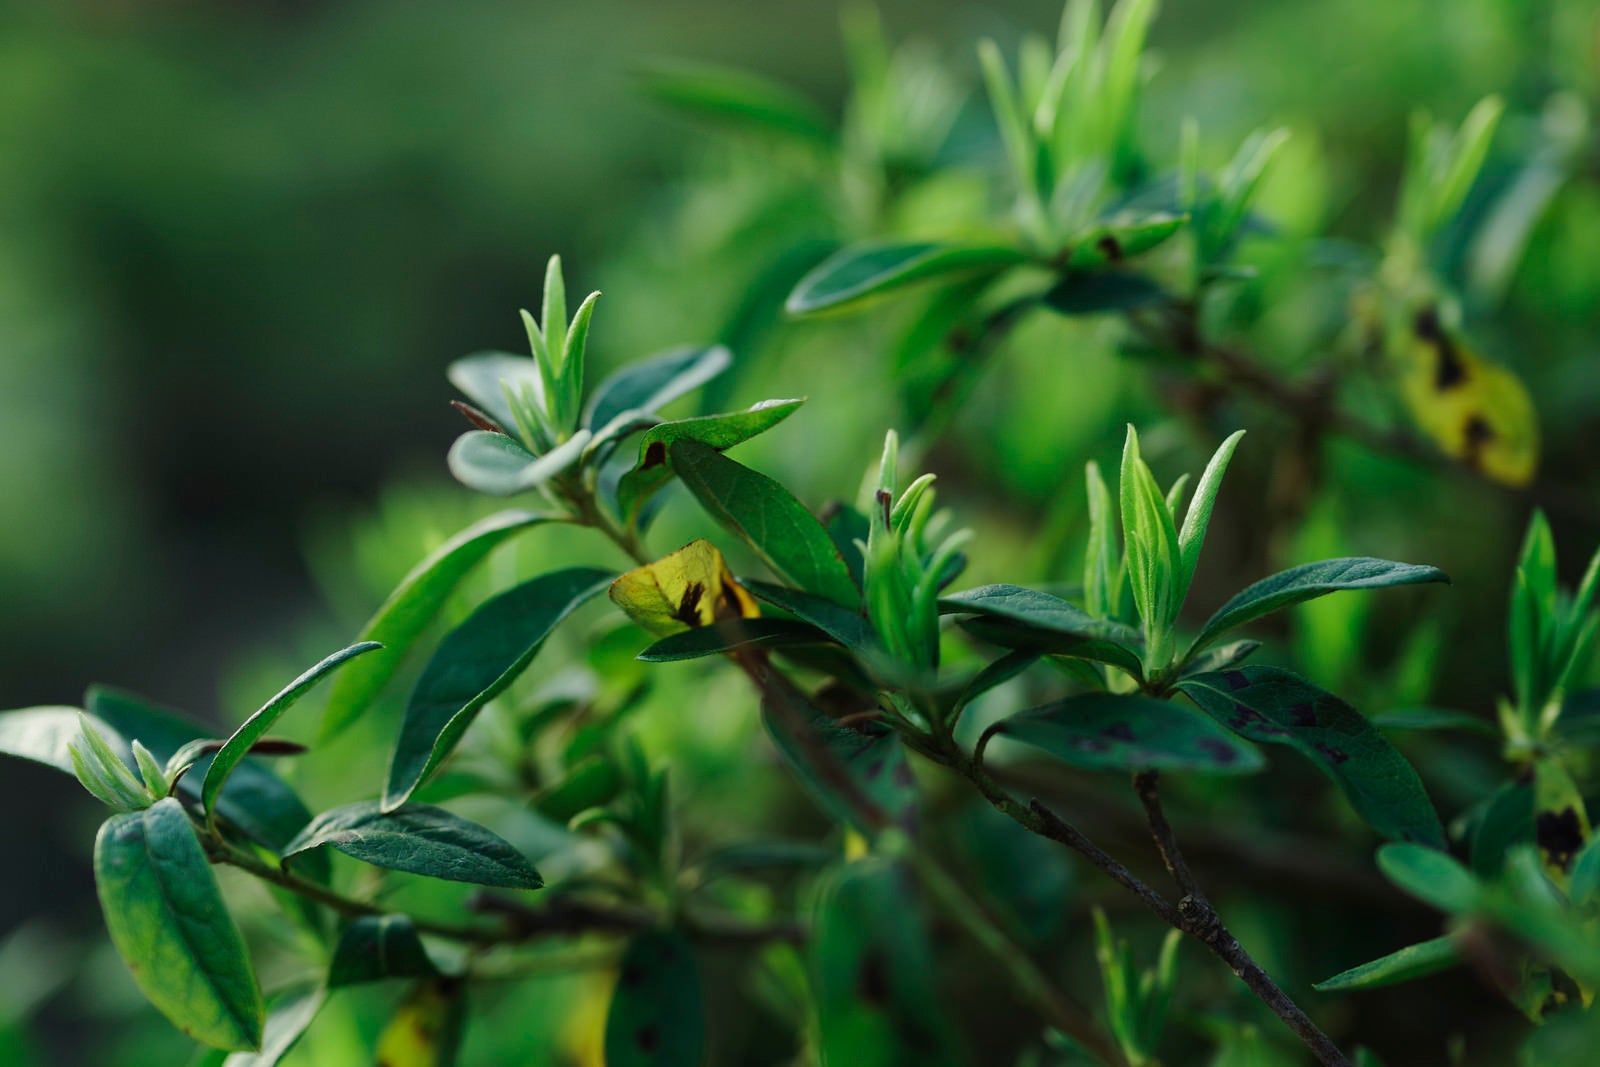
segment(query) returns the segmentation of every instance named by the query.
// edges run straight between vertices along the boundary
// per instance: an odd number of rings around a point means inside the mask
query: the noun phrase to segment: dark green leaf
[[[858,652],[878,647],[875,634],[865,617],[858,611],[843,608],[829,599],[755,579],[741,579],[741,584],[757,598],[790,613],[821,630],[851,650]]]
[[[0,713],[0,754],[29,760],[55,769],[69,775],[75,775],[68,745],[83,732],[79,716],[85,714],[77,708],[54,706],[21,709]],[[131,752],[115,730],[102,723],[95,723],[124,760],[132,766]]]
[[[811,101],[789,87],[748,72],[707,65],[678,62],[654,65],[644,73],[650,93],[668,103],[702,115],[760,131],[773,132],[823,148],[832,145],[833,135],[829,121]]]
[[[1232,598],[1208,620],[1189,651],[1191,656],[1230,630],[1288,606],[1341,590],[1371,589],[1402,585],[1450,581],[1444,572],[1434,567],[1358,557],[1326,560],[1294,567],[1253,584]]]
[[[1140,641],[1139,631],[1122,623],[1093,617],[1068,601],[1046,593],[1013,585],[995,584],[960,592],[939,598],[941,613],[972,613],[1002,618],[1021,623],[1035,629],[1082,640],[1109,641],[1136,646]]]
[[[505,430],[514,433],[518,425],[506,397],[506,385],[518,395],[527,387],[542,388],[538,367],[533,358],[500,352],[481,352],[454,361],[446,371],[449,381]]]
[[[672,463],[684,483],[704,508],[725,527],[750,544],[775,571],[803,589],[851,609],[860,605],[860,594],[839,552],[823,526],[786,488],[768,477],[743,466],[695,440],[676,441],[669,449]]]
[[[1495,878],[1502,872],[1507,854],[1514,845],[1532,843],[1534,839],[1534,790],[1531,782],[1513,782],[1505,783],[1492,795],[1473,828],[1470,851],[1471,868],[1482,878]]]
[[[422,978],[438,974],[410,918],[404,915],[363,916],[350,921],[341,932],[329,969],[327,985],[331,988],[395,978]]]
[[[202,805],[208,813],[213,810],[229,776],[277,720],[304,694],[330,673],[355,657],[383,648],[381,644],[369,641],[353,645],[327,657],[302,674],[245,721],[227,740],[215,756],[205,773],[201,791]]]
[[[703,994],[692,947],[679,933],[654,931],[639,935],[630,944],[622,960],[606,1021],[604,1045],[606,1067],[697,1067],[702,1063],[705,1029]]]
[[[254,1049],[261,1046],[265,1009],[243,939],[226,908],[207,857],[180,802],[167,797],[144,811],[113,816],[101,828],[95,846],[95,870],[98,893],[111,939],[146,997],[181,1030],[198,1040],[222,1049]]]
[[[1274,667],[1249,666],[1182,679],[1177,686],[1217,721],[1253,741],[1288,745],[1299,751],[1339,783],[1356,812],[1384,837],[1442,847],[1445,839],[1437,815],[1415,770],[1366,718],[1348,704],[1290,672]]]
[[[1380,713],[1372,717],[1373,724],[1385,730],[1456,730],[1488,736],[1498,736],[1498,730],[1493,723],[1479,716],[1457,710],[1422,706],[1395,709]]]
[[[829,718],[798,693],[775,685],[766,693],[762,708],[763,722],[774,743],[813,799],[832,817],[864,831],[875,831],[874,820],[906,825],[914,819],[917,802],[914,779],[902,745],[894,731],[874,720],[861,719],[847,727]],[[821,763],[819,751],[849,782],[848,790]],[[853,801],[863,801],[873,809],[866,821]]]
[[[342,670],[330,689],[321,735],[326,742],[358,718],[388,683],[410,649],[427,628],[466,575],[496,547],[515,534],[552,520],[549,516],[510,509],[488,517],[456,534],[414,567],[363,628],[360,640],[378,642],[388,649],[388,654],[354,663]]]
[[[1568,896],[1573,903],[1581,907],[1591,903],[1600,891],[1600,837],[1592,837],[1578,854],[1572,865],[1568,890]]]
[[[696,659],[751,648],[778,647],[800,644],[828,643],[829,638],[815,627],[803,621],[768,617],[747,619],[732,618],[667,636],[657,641],[638,655],[638,659],[647,662],[670,662]]]
[[[479,710],[524,671],[554,628],[578,607],[604,590],[615,575],[591,568],[571,568],[536,578],[488,600],[444,639],[423,672],[409,700],[385,789],[384,808],[398,808],[453,750]]]
[[[295,1046],[318,1014],[325,1000],[325,991],[319,987],[293,995],[278,997],[273,1003],[267,1016],[260,1050],[256,1052],[237,1052],[227,1056],[221,1063],[221,1067],[275,1067]]]
[[[1264,763],[1255,748],[1178,705],[1134,694],[1085,693],[1021,712],[991,727],[994,736],[1010,738],[1040,749],[1073,766],[1110,769],[1162,769],[1234,774],[1257,771]]]
[[[869,537],[870,525],[866,517],[854,508],[837,501],[826,508],[821,518],[826,529],[838,552],[844,560],[857,587],[863,587],[865,559],[857,541],[864,545]]]
[[[581,812],[610,802],[624,786],[621,772],[613,762],[602,755],[592,755],[574,764],[563,779],[540,791],[533,799],[532,804],[545,817],[559,823],[565,823]]]
[[[1040,300],[1045,306],[1063,316],[1075,316],[1124,312],[1162,305],[1173,299],[1157,282],[1143,274],[1119,271],[1098,271],[1090,273],[1069,274],[1047,291]]]
[[[627,365],[603,381],[597,388],[583,423],[592,431],[599,432],[619,416],[630,411],[652,413],[722,373],[731,363],[731,354],[721,346],[705,347],[685,346]]]
[[[487,431],[472,430],[459,437],[449,452],[448,463],[451,472],[463,485],[481,492],[498,496],[509,496],[534,489],[576,464],[591,438],[589,431],[581,430],[543,455],[536,456],[512,437]]]
[[[1039,653],[1026,650],[1019,650],[1010,652],[987,665],[962,687],[954,702],[953,710],[958,713],[974,700],[991,690],[1017,677],[1039,660]]]
[[[538,873],[514,847],[488,829],[432,805],[413,804],[385,813],[374,800],[340,807],[319,815],[283,852],[285,864],[300,853],[325,845],[375,866],[443,879],[487,886],[534,889],[543,885]]]
[[[312,814],[286,784],[259,762],[247,758],[234,769],[213,807],[219,818],[260,844],[278,853],[307,823]],[[103,687],[92,687],[86,695],[86,705],[91,714],[131,741],[137,739],[161,762],[169,759],[188,742],[213,735],[212,728],[187,720],[174,712],[149,703],[129,693]],[[179,781],[178,792],[198,803],[203,779],[212,757],[206,755]],[[307,872],[325,877],[326,865],[321,862]]]
[[[901,287],[929,279],[977,271],[995,272],[1022,263],[1027,258],[1017,249],[1004,246],[980,246],[925,242],[855,245],[835,253],[802,278],[785,304],[791,314],[805,314],[844,307]]]
[[[1059,633],[1027,626],[994,616],[978,616],[962,621],[961,628],[979,639],[1003,648],[1116,666],[1137,680],[1143,681],[1142,663],[1138,654],[1125,646],[1109,641],[1083,640]],[[1094,684],[1104,684],[1102,678]]]
[[[1460,862],[1446,853],[1421,844],[1393,843],[1382,846],[1377,853],[1378,866],[1391,882],[1421,900],[1447,912],[1455,913],[1470,912],[1477,906],[1481,891],[1479,880]]]
[[[1353,968],[1313,985],[1316,990],[1323,992],[1337,992],[1372,989],[1418,979],[1450,968],[1461,962],[1460,952],[1451,938],[1446,936],[1409,946],[1378,959]]]
[[[767,400],[744,411],[686,419],[658,424],[647,430],[641,439],[637,461],[634,467],[622,476],[617,488],[617,511],[626,520],[631,520],[651,495],[669,483],[675,474],[670,462],[669,445],[678,440],[695,440],[719,451],[723,451],[769,430],[798,409],[804,400]]]

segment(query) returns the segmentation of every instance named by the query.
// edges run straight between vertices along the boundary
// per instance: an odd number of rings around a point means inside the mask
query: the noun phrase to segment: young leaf
[[[1251,745],[1220,729],[1213,723],[1174,704],[1134,694],[1084,693],[1019,713],[991,727],[992,736],[1007,737],[1042,750],[1069,765],[1101,769],[1158,769],[1232,774],[1253,772],[1264,766],[1260,753]]]
[[[449,469],[459,482],[472,489],[496,496],[509,496],[534,489],[576,464],[592,437],[587,429],[579,429],[571,437],[544,454],[537,457],[517,441],[505,435],[479,430],[469,431],[458,438],[448,454]]]
[[[1158,669],[1166,666],[1170,628],[1180,606],[1178,535],[1175,524],[1154,476],[1141,458],[1136,430],[1128,426],[1120,472],[1120,506],[1129,581],[1147,641],[1147,668]]]
[[[1290,672],[1276,667],[1248,666],[1181,679],[1177,686],[1208,714],[1234,732],[1254,741],[1292,746],[1331,776],[1343,789],[1356,812],[1384,837],[1442,848],[1445,840],[1437,815],[1415,770],[1366,718],[1348,704]]]
[[[498,546],[516,534],[550,521],[552,517],[519,510],[506,510],[484,519],[457,533],[415,566],[367,623],[359,640],[381,643],[389,653],[347,665],[332,682],[320,736],[325,743],[358,719],[397,671],[406,654],[437,615],[462,580]]]
[[[1455,913],[1471,912],[1477,905],[1483,888],[1477,878],[1461,863],[1446,853],[1420,844],[1395,843],[1382,846],[1377,853],[1378,866],[1391,882],[1417,898],[1446,912]]]
[[[271,1006],[266,1019],[260,1050],[253,1052],[236,1052],[222,1060],[220,1067],[276,1067],[298,1042],[322,1008],[327,994],[320,987],[277,998]]]
[[[1233,454],[1245,431],[1240,429],[1225,439],[1212,456],[1196,488],[1195,495],[1186,513],[1184,522],[1178,538],[1180,557],[1180,596],[1186,593],[1193,579],[1213,510],[1216,497]]]
[[[1206,622],[1188,653],[1189,658],[1232,629],[1288,606],[1341,590],[1375,589],[1403,585],[1449,581],[1449,577],[1436,567],[1357,557],[1325,560],[1295,567],[1254,583],[1233,597]]]
[[[633,520],[649,497],[669,483],[675,474],[669,460],[669,445],[678,440],[692,439],[722,452],[771,429],[799,408],[803,399],[764,401],[744,411],[679,420],[655,425],[641,437],[638,459],[634,467],[622,476],[617,488],[617,511],[626,520]]]
[[[786,302],[786,310],[795,316],[843,308],[914,283],[947,276],[975,272],[996,272],[1024,262],[1026,258],[1018,249],[1004,246],[965,245],[930,242],[854,245],[835,253],[802,278]]]
[[[381,644],[369,641],[353,645],[329,656],[309,669],[240,725],[227,740],[206,770],[201,791],[202,805],[208,814],[213,810],[228,777],[277,720],[303,695],[329,674],[345,663],[363,654],[383,648]]]
[[[416,803],[385,813],[374,800],[339,807],[317,816],[283,851],[284,864],[303,852],[326,845],[375,866],[437,878],[486,886],[537,890],[543,883],[538,873],[514,847],[488,829],[435,806]]]
[[[437,972],[410,918],[404,915],[361,916],[350,921],[341,933],[329,967],[327,986],[331,988],[395,978],[422,978],[435,976]]]
[[[529,357],[500,352],[482,352],[454,361],[447,370],[447,379],[480,409],[509,433],[515,433],[518,422],[507,399],[507,391],[516,394],[531,386],[537,394],[542,393],[542,383],[537,363]]]
[[[0,713],[0,754],[26,759],[55,769],[69,775],[75,774],[69,747],[83,732],[81,716],[85,713],[76,708],[54,706],[20,709]],[[113,728],[90,718],[99,726],[114,748],[126,751],[126,743]]]
[[[1313,985],[1319,992],[1342,992],[1371,989],[1419,979],[1450,968],[1462,962],[1461,954],[1452,938],[1445,936],[1408,946],[1380,958],[1350,969]]]
[[[726,348],[715,346],[709,348],[685,346],[626,366],[602,382],[597,388],[584,418],[584,426],[597,433],[629,410],[651,413],[718,376],[731,365],[732,357]]]
[[[720,551],[708,540],[698,539],[658,561],[635,568],[614,580],[609,590],[610,599],[635,623],[655,637],[666,637],[722,621],[755,618],[760,609],[732,575]]]
[[[822,596],[850,609],[860,605],[861,596],[840,553],[819,521],[783,485],[724,456],[714,449],[691,439],[676,442],[668,449],[673,466],[686,486],[718,522],[751,545],[773,569],[803,590]]]
[[[705,1039],[704,997],[692,947],[680,934],[656,930],[635,937],[624,954],[606,1020],[604,1046],[606,1067],[697,1067],[702,1062]]]
[[[1091,461],[1085,466],[1089,519],[1089,532],[1085,555],[1084,587],[1086,605],[1090,614],[1099,618],[1111,619],[1120,614],[1124,565],[1117,545],[1115,504],[1096,463]]]
[[[750,648],[782,647],[805,644],[827,644],[829,637],[805,621],[780,618],[725,619],[702,627],[673,634],[659,640],[640,653],[637,658],[646,662],[673,662],[702,658]]]
[[[778,751],[790,765],[808,793],[832,817],[865,833],[876,832],[871,819],[864,819],[842,787],[814,757],[814,748],[825,751],[834,765],[842,769],[852,791],[876,809],[871,815],[902,826],[914,821],[917,801],[914,779],[902,745],[894,731],[872,720],[860,720],[847,727],[825,716],[800,693],[775,685],[765,694],[762,705],[763,722]]]
[[[409,701],[391,762],[383,802],[384,810],[398,809],[454,748],[481,708],[506,688],[525,670],[553,629],[573,611],[606,588],[613,575],[593,568],[571,568],[536,578],[488,600],[443,640],[419,679]]]
[[[748,72],[707,65],[677,62],[652,65],[643,72],[649,93],[667,103],[704,116],[758,132],[772,132],[822,149],[832,146],[833,134],[829,121],[811,101],[789,87]]]
[[[177,799],[167,798],[142,811],[115,815],[102,826],[95,845],[96,886],[111,939],[145,996],[178,1027],[199,1041],[224,1049],[255,1049],[261,1046],[265,1008],[241,934],[228,913],[209,862],[187,814]]]

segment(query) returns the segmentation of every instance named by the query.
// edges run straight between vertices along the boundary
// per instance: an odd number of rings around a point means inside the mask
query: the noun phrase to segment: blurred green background
[[[546,255],[562,253],[572,287],[605,291],[592,346],[603,364],[723,334],[748,282],[784,244],[840,237],[801,165],[672,113],[641,91],[636,69],[653,57],[691,58],[759,70],[837,109],[848,87],[835,5],[727,0],[417,3],[0,1],[0,707],[77,702],[88,681],[108,681],[231,722],[273,687],[267,674],[344,640],[413,558],[484,508],[448,484],[443,455],[460,426],[441,375],[448,359],[483,348],[526,349],[515,310],[534,301]],[[1217,156],[1254,127],[1283,123],[1296,133],[1272,198],[1285,230],[1374,240],[1388,222],[1410,114],[1419,106],[1453,122],[1485,93],[1503,93],[1512,108],[1488,180],[1504,182],[1553,90],[1589,91],[1600,42],[1582,36],[1587,5],[1536,0],[1173,0],[1157,19],[1152,46],[1162,62],[1147,99],[1146,141],[1169,159],[1182,116],[1196,114]],[[1117,360],[1101,327],[1039,323],[1019,335],[1013,360],[974,397],[971,434],[939,455],[948,501],[1025,556],[1063,491],[1078,500],[1083,459],[1111,455],[1122,419],[1153,407],[1142,369]],[[87,1012],[163,1025],[139,1008],[105,959],[69,975],[101,937],[87,864],[93,805],[74,783],[10,762],[0,774],[5,850],[12,876],[0,881],[0,937],[20,926],[54,952],[14,938],[0,957],[0,1034],[47,1062],[75,1062],[92,1041],[72,1024]],[[1440,699],[1483,710],[1502,683],[1500,617],[1506,569],[1528,498],[1356,457],[1368,497],[1334,488],[1295,541],[1444,564],[1459,580]],[[1579,502],[1596,499],[1594,326],[1600,309],[1600,167],[1588,156],[1538,225],[1504,304],[1482,319],[1480,346],[1528,380],[1545,420],[1549,473]],[[811,393],[812,405],[757,455],[811,496],[849,495],[894,413],[873,348],[891,335],[868,320],[787,327],[760,336],[761,363],[736,386],[739,401]],[[922,38],[973,84],[976,40],[1055,29],[1055,0],[882,2],[890,38]],[[1585,503],[1553,515],[1572,566],[1600,537]],[[1258,556],[1292,549],[1219,550],[1214,593]],[[10,1025],[67,981],[38,1023]],[[1481,605],[1491,623],[1474,626],[1461,604]],[[1477,520],[1419,524],[1429,512]]]

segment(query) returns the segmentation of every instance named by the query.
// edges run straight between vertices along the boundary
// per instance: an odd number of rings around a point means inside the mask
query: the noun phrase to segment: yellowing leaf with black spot
[[[621,575],[610,587],[610,598],[637,624],[656,637],[664,637],[730,619],[758,617],[760,610],[748,592],[734,580],[719,549],[702,538],[657,561]]]
[[[1526,387],[1513,372],[1483,358],[1446,330],[1432,309],[1420,311],[1410,329],[1403,367],[1402,392],[1414,420],[1443,452],[1497,482],[1517,487],[1530,483],[1536,471],[1539,457],[1538,416]]]
[[[1582,795],[1572,778],[1560,764],[1551,759],[1542,759],[1535,765],[1534,786],[1535,816],[1535,839],[1545,871],[1558,886],[1567,888],[1574,859],[1583,849],[1589,838],[1591,827]]]
[[[416,986],[401,1004],[379,1037],[374,1061],[377,1067],[449,1067],[455,1063],[463,1029],[464,1009],[461,984],[458,980],[441,978],[425,981]]]

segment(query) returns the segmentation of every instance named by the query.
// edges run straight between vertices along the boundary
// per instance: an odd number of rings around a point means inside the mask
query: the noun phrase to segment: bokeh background
[[[0,707],[76,703],[89,681],[109,681],[206,716],[234,722],[311,650],[341,643],[422,548],[483,509],[448,481],[443,455],[460,426],[441,375],[448,360],[482,348],[525,349],[516,309],[534,304],[546,255],[562,253],[571,287],[605,291],[592,344],[601,363],[724,335],[748,279],[774,247],[837,236],[814,202],[769,191],[806,184],[806,171],[669,110],[641,89],[640,64],[670,56],[747,67],[793,85],[835,112],[846,94],[846,63],[834,4],[716,0],[542,2],[153,2],[0,0]],[[1421,107],[1454,121],[1485,93],[1503,93],[1512,109],[1490,172],[1509,175],[1552,91],[1584,90],[1596,56],[1562,35],[1585,6],[1532,0],[1187,0],[1166,5],[1152,36],[1162,65],[1146,99],[1148,141],[1173,146],[1182,115],[1197,114],[1219,153],[1257,126],[1285,124],[1296,132],[1278,202],[1301,213],[1286,225],[1372,241],[1389,219],[1410,112]],[[28,1062],[141,1062],[97,1047],[77,1023],[88,1016],[133,1033],[154,1025],[91,948],[101,936],[87,863],[95,806],[72,782],[10,762],[0,769],[0,940],[0,1006],[0,1053]],[[1531,383],[1546,425],[1557,532],[1575,567],[1594,544],[1595,326],[1600,308],[1600,167],[1587,158],[1536,227],[1508,295],[1482,325],[1481,345]],[[1027,552],[1061,492],[1078,496],[1082,460],[1112,453],[1121,420],[1152,403],[1101,334],[1080,329],[1070,382],[1051,343],[1036,342],[975,400],[972,447],[948,452],[947,482],[1003,543]],[[1378,491],[1416,506],[1361,509],[1352,491],[1296,544],[1328,539],[1465,573],[1448,616],[1440,699],[1483,710],[1503,685],[1500,621],[1506,565],[1531,498],[1490,488],[1383,466]],[[802,425],[764,454],[805,491],[849,496],[893,411],[862,355],[888,335],[858,324],[771,328],[759,342],[772,361],[738,396],[814,394]],[[1054,0],[883,0],[890,37],[920,39],[975,85],[975,40],[1055,28]],[[775,172],[760,198],[749,175]],[[1450,521],[1407,530],[1429,513]]]

